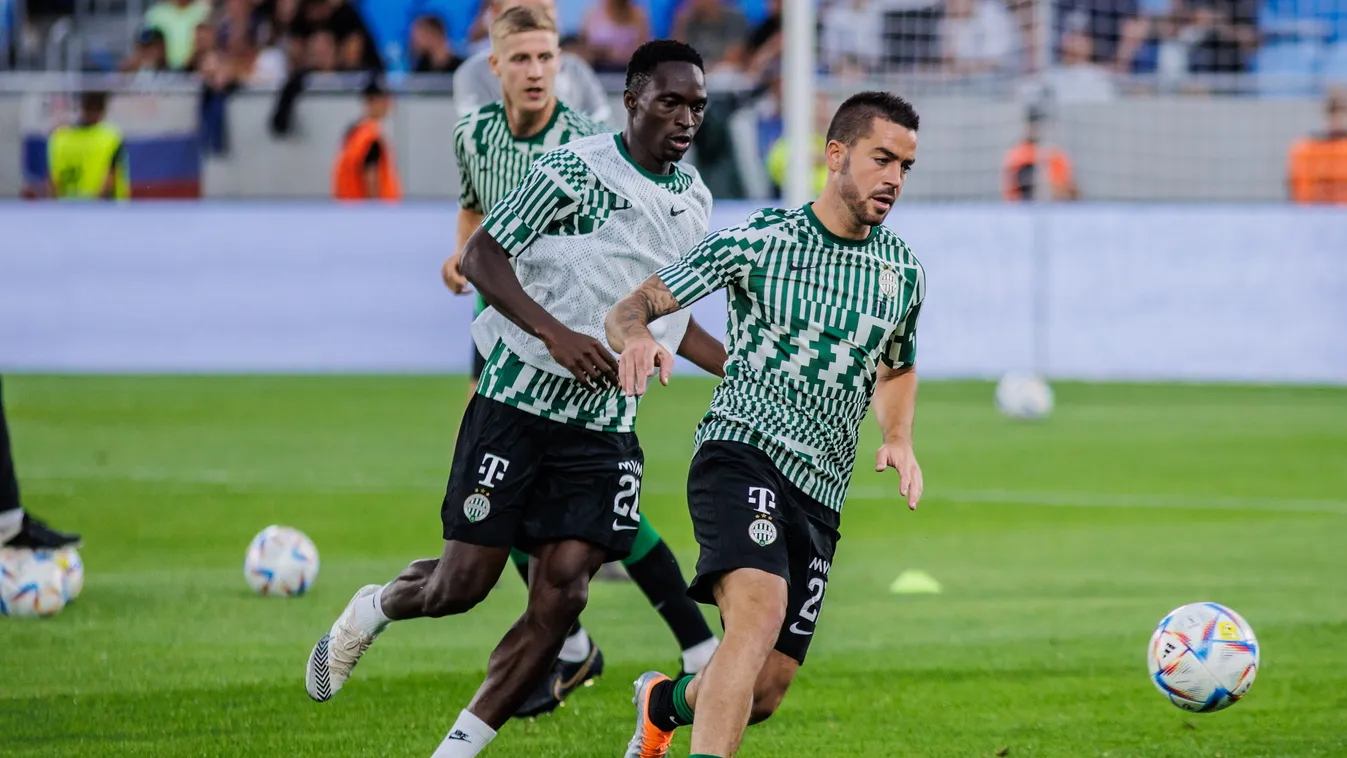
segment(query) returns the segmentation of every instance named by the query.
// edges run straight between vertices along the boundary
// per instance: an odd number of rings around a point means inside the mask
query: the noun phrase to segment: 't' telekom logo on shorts
[[[479,474],[484,476],[478,483],[484,487],[492,488],[502,480],[510,464],[508,460],[493,454],[487,453],[483,455],[483,461],[479,468]]]

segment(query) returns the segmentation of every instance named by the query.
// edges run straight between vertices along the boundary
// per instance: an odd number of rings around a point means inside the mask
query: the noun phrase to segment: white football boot
[[[355,623],[354,610],[356,603],[367,598],[384,585],[366,585],[357,591],[330,629],[314,646],[306,666],[306,689],[311,699],[320,702],[328,701],[339,691],[350,676],[356,664],[378,635],[363,634]]]

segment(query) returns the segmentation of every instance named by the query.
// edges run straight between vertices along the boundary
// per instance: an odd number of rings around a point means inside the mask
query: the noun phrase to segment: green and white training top
[[[859,428],[873,396],[879,363],[898,369],[915,361],[915,328],[925,292],[925,271],[905,243],[885,227],[874,227],[865,241],[843,239],[826,230],[808,204],[796,210],[764,209],[755,213],[742,225],[717,232],[658,274],[684,308],[717,289],[729,290],[727,373],[697,431],[696,445],[712,440],[743,442],[764,451],[789,481],[826,506],[841,511],[855,460]]]
[[[509,127],[503,101],[496,101],[468,113],[457,122],[454,131],[454,150],[461,177],[460,206],[467,210],[488,213],[507,194],[521,183],[534,161],[545,153],[579,138],[610,131],[606,125],[593,121],[558,100],[547,125],[536,134],[525,138],[515,138]]]
[[[643,168],[628,155],[619,134],[600,134],[570,142],[536,160],[522,183],[492,207],[482,226],[512,257],[517,275],[526,293],[566,327],[607,344],[604,320],[617,301],[662,267],[672,263],[706,236],[712,197],[693,167],[675,164],[670,175],[656,175]],[[473,324],[473,337],[488,359],[478,386],[478,393],[548,419],[601,431],[628,432],[634,429],[637,402],[616,388],[590,393],[553,359],[542,341],[524,331],[493,308],[486,309]],[[690,316],[682,311],[652,323],[652,333],[672,353],[681,344]]]

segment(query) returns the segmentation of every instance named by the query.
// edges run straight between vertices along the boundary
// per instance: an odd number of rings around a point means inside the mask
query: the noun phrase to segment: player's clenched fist
[[[636,338],[628,343],[620,358],[619,371],[620,385],[625,396],[643,396],[646,390],[649,378],[654,375],[658,366],[660,383],[667,387],[674,359],[671,353],[652,337]]]

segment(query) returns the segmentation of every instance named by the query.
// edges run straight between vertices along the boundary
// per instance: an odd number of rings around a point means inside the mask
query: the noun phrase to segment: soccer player
[[[827,184],[817,200],[798,209],[757,211],[744,225],[717,232],[620,301],[606,319],[609,344],[619,352],[623,391],[639,397],[656,369],[665,380],[672,355],[655,341],[649,325],[724,287],[729,293],[729,363],[698,431],[688,484],[689,507],[701,552],[691,593],[698,601],[718,605],[725,627],[723,642],[703,672],[674,680],[650,671],[636,681],[637,730],[625,754],[631,758],[665,756],[676,726],[692,724],[692,755],[727,758],[736,752],[746,725],[764,720],[776,709],[806,656],[824,598],[862,418],[872,404],[883,435],[875,470],[897,469],[909,507],[917,507],[923,480],[911,445],[916,390],[915,327],[925,288],[923,269],[904,242],[881,225],[901,193],[916,154],[918,115],[906,101],[888,92],[863,92],[842,103],[826,133]]]
[[[22,508],[3,403],[2,387],[0,387],[0,547],[24,550],[52,550],[80,544],[80,535],[60,532],[52,529],[41,521],[33,517]]]
[[[597,122],[606,122],[611,114],[608,96],[594,71],[584,59],[571,53],[562,53],[555,87],[558,97]],[[456,71],[453,78],[454,103],[460,117],[502,97],[502,82],[489,60],[490,51],[481,51],[467,59]],[[490,0],[493,14],[501,15],[513,7],[524,5],[539,8],[555,23],[557,16],[556,0]]]
[[[627,557],[637,539],[643,455],[633,432],[637,401],[617,387],[617,362],[603,342],[603,318],[619,297],[704,237],[712,197],[693,169],[678,165],[701,122],[707,99],[701,58],[683,43],[661,40],[642,45],[628,67],[624,100],[629,119],[623,133],[587,136],[550,152],[535,162],[524,181],[493,207],[464,250],[462,271],[492,306],[474,325],[474,338],[492,349],[483,378],[462,419],[441,514],[446,545],[441,558],[415,561],[393,582],[361,588],[311,653],[306,673],[307,692],[316,700],[328,700],[343,686],[361,656],[391,621],[465,613],[489,594],[515,545],[531,553],[528,608],[491,655],[486,679],[434,754],[435,758],[469,758],[478,754],[547,674],[587,600],[588,582],[604,561]],[[651,325],[663,345],[712,373],[723,374],[725,348],[682,313]]]
[[[457,233],[459,250],[506,194],[522,183],[532,163],[545,152],[579,138],[611,131],[567,107],[553,95],[552,87],[560,61],[559,37],[553,20],[538,8],[518,5],[498,15],[492,25],[493,65],[502,82],[506,98],[463,116],[455,130],[455,151],[461,174],[461,190]],[[623,562],[628,572],[668,624],[680,646],[683,670],[694,674],[708,662],[717,642],[696,603],[686,595],[687,587],[675,557],[646,517],[641,520],[631,554]],[[603,655],[578,623],[568,635],[553,672],[527,700],[517,715],[530,716],[553,710],[574,688],[603,672]],[[459,294],[471,291],[458,266],[458,251],[444,265],[443,275],[449,288]],[[516,549],[510,556],[527,584],[529,554]],[[490,353],[492,345],[476,354]]]

